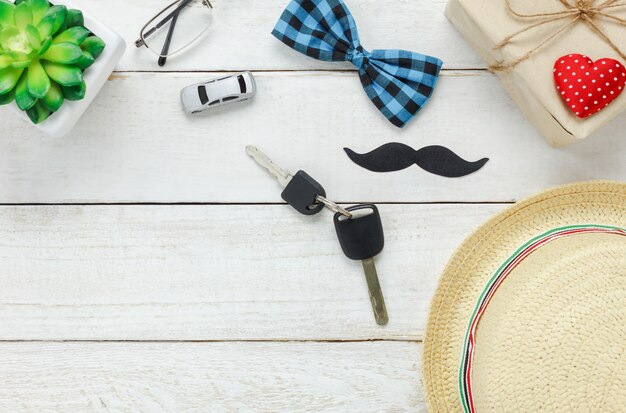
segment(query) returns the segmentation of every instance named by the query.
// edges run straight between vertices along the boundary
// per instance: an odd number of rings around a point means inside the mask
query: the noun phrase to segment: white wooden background
[[[0,163],[0,412],[103,412],[425,412],[420,380],[420,352],[429,302],[447,259],[473,228],[514,201],[554,185],[590,179],[626,179],[626,116],[621,116],[591,139],[560,151],[548,147],[521,115],[499,84],[443,16],[444,0],[348,0],[366,48],[405,48],[441,57],[446,67],[431,102],[404,131],[388,124],[366,97],[351,65],[322,63],[295,53],[269,35],[287,0],[214,0],[216,20],[208,39],[191,53],[169,61],[163,71],[149,52],[131,46],[145,20],[170,0],[76,0],[77,4],[119,31],[130,45],[123,61],[72,135],[59,139],[47,138],[2,109]],[[391,323],[382,329],[374,323],[360,265],[345,258],[339,250],[328,213],[305,218],[281,203],[279,187],[244,154],[245,144],[256,144],[288,170],[305,169],[325,186],[330,198],[346,203],[379,202],[386,230],[387,247],[377,262]],[[467,159],[492,158],[482,171],[461,179],[439,178],[414,167],[398,173],[374,174],[352,165],[341,149],[345,146],[365,152],[392,140],[418,148],[430,144],[445,144]],[[178,98],[180,88],[225,71],[254,70],[260,93],[250,104],[222,108],[194,118],[183,115]]]

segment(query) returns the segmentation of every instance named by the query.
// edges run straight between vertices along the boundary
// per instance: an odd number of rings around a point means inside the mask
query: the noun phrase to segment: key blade
[[[247,154],[253,159],[261,166],[267,170],[272,176],[274,176],[282,187],[286,187],[289,182],[292,178],[292,174],[285,170],[277,166],[270,158],[257,148],[251,145],[247,145],[246,150]]]
[[[362,265],[365,273],[370,299],[376,322],[380,325],[386,325],[388,322],[388,316],[382,291],[379,281],[375,265],[374,258],[370,258],[362,261]]]

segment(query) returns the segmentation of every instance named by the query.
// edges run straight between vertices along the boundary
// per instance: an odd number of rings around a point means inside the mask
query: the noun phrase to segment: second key
[[[338,212],[334,217],[334,222],[339,242],[344,253],[349,259],[362,261],[372,307],[376,321],[380,325],[386,325],[388,321],[388,316],[382,291],[375,266],[374,259],[384,248],[384,234],[379,212],[375,205],[357,205],[346,209],[353,215],[350,219]]]

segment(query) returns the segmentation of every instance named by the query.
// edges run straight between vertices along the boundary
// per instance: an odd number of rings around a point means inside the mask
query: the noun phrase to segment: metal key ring
[[[322,204],[326,207],[332,211],[336,213],[339,213],[350,219],[351,219],[353,215],[349,211],[335,203],[322,196],[317,195],[316,200],[317,202]]]

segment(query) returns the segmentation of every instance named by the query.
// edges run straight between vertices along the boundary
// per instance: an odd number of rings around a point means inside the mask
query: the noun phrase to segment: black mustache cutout
[[[364,154],[359,154],[348,148],[343,148],[349,158],[358,165],[373,172],[387,172],[403,170],[414,164],[431,173],[450,178],[466,176],[477,171],[483,167],[489,159],[485,158],[474,162],[464,160],[448,148],[441,146],[429,146],[416,150],[407,145],[400,143],[389,143]]]

